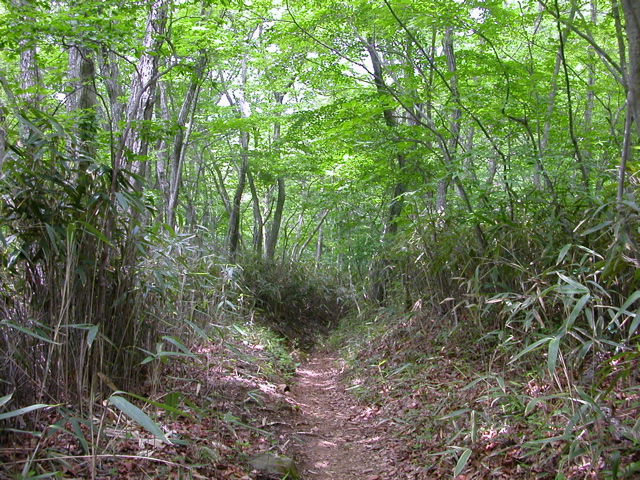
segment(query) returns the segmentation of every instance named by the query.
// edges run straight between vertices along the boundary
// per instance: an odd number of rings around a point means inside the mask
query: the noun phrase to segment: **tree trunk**
[[[97,116],[96,111],[95,68],[92,51],[86,47],[78,45],[69,48],[69,75],[72,92],[67,98],[67,110],[74,116],[76,139],[70,147],[72,156],[80,160],[78,164],[81,171],[86,171],[90,163],[91,159],[95,159],[96,151]]]
[[[384,227],[383,235],[397,233],[397,221],[402,213],[403,207],[403,196],[406,191],[406,186],[401,179],[394,185],[393,197],[389,206],[387,221]],[[378,94],[382,96],[387,96],[389,92],[384,80],[382,61],[374,44],[372,39],[367,39],[365,46],[370,56],[373,68],[373,78]],[[383,116],[386,124],[389,128],[393,129],[399,126],[393,109],[387,108],[383,110]],[[395,158],[395,162],[398,168],[400,178],[404,172],[406,159],[404,154],[398,153]]]
[[[207,59],[203,52],[196,65],[192,77],[191,82],[189,86],[176,121],[177,127],[177,131],[173,140],[173,148],[169,160],[168,195],[166,199],[166,221],[171,227],[175,227],[175,212],[178,202],[179,191],[182,180],[182,173],[186,150],[190,135],[193,122],[193,116],[197,107],[198,94],[202,80],[203,73]],[[187,122],[188,117],[192,120]]]
[[[266,240],[265,249],[265,254],[266,258],[272,260],[275,256],[275,252],[280,229],[281,228],[282,218],[286,196],[285,193],[285,183],[283,178],[278,178],[277,182],[278,192],[274,214],[274,217]]]
[[[1,98],[0,101],[0,169],[2,169],[4,162],[6,149],[5,144],[7,136],[6,130],[4,128],[5,120],[6,120],[4,112],[5,112],[5,106]]]
[[[247,132],[242,132],[240,137],[241,151],[241,164],[238,171],[238,183],[231,207],[227,236],[228,248],[228,257],[230,263],[234,263],[238,252],[240,239],[240,221],[242,197],[246,181],[246,175],[248,170],[249,162],[248,150],[249,138]]]
[[[285,181],[283,177],[277,177],[277,186],[278,192],[274,214],[270,229],[269,229],[265,243],[265,257],[270,260],[274,259],[276,248],[281,227],[283,213],[286,195],[285,192]],[[279,144],[280,140],[281,128],[280,124],[277,120],[273,126],[272,142],[275,155],[279,157],[280,151]],[[281,92],[274,92],[274,98],[277,105],[282,105],[284,100],[285,94]]]
[[[170,139],[168,135],[163,135],[158,148],[156,163],[156,188],[162,193],[163,205],[159,210],[159,216],[161,216],[161,221],[167,221],[167,206],[169,195],[169,181],[167,171],[169,164],[169,145]],[[163,82],[159,82],[158,87],[158,99],[156,116],[160,118],[168,125],[171,123],[171,115],[169,107],[169,100],[167,90],[167,85]]]
[[[626,31],[628,43],[628,76],[627,80],[630,104],[629,109],[636,124],[636,129],[640,134],[640,3],[636,0],[622,0],[622,6],[624,14]]]
[[[315,236],[319,233],[326,218],[330,210],[326,209],[320,213],[320,218],[316,226],[313,231],[309,234],[303,243],[298,248],[294,248],[294,253],[291,257],[296,261],[300,261],[303,253],[309,245]]]
[[[131,91],[126,110],[126,123],[121,138],[115,167],[116,171],[126,165],[135,174],[143,178],[146,173],[146,163],[143,158],[148,152],[148,140],[141,134],[144,122],[151,120],[153,112],[161,46],[164,42],[165,29],[169,0],[153,0],[147,20],[145,36],[143,42],[143,51],[131,80]],[[128,154],[133,156],[127,161]],[[137,181],[137,188],[142,188]]]
[[[450,76],[449,87],[453,101],[456,106],[451,113],[450,124],[450,131],[451,137],[447,145],[442,139],[440,139],[441,149],[449,169],[453,166],[453,162],[456,157],[459,144],[461,115],[460,102],[460,96],[457,81],[457,71],[452,32],[453,34],[453,28],[446,28],[443,43],[443,52],[447,60],[447,69]],[[473,213],[473,207],[464,185],[458,173],[452,172],[453,182],[469,213]],[[482,228],[478,223],[475,223],[474,228],[480,253],[484,251],[486,247],[486,242]]]
[[[384,254],[379,258],[375,258],[370,267],[370,295],[379,305],[384,305],[386,301],[387,284],[389,283],[388,268],[389,261]],[[389,205],[388,215],[383,230],[383,241],[389,241],[389,236],[396,235],[398,228],[397,222],[402,212],[403,206],[403,196],[406,191],[406,187],[400,179],[394,186],[393,197]],[[390,93],[384,80],[382,60],[375,47],[373,39],[369,38],[365,44],[373,66],[373,79],[378,93],[382,98]],[[395,111],[390,108],[384,108],[383,115],[386,125],[391,129],[397,128],[398,123],[395,117]],[[401,177],[405,168],[405,155],[398,153],[395,160]]]
[[[19,40],[20,62],[19,60],[20,70],[20,84],[22,91],[20,97],[25,105],[38,108],[41,98],[37,91],[40,85],[40,73],[37,61],[36,48],[31,39],[26,38]],[[12,0],[12,4],[19,10],[31,2],[28,0]],[[21,20],[26,23],[34,23],[35,19],[25,16],[21,16]]]
[[[123,94],[122,83],[115,52],[102,47],[98,56],[98,60],[100,72],[100,76],[103,80],[109,101],[109,109],[107,113],[109,118],[109,123],[107,130],[112,134],[117,131],[118,127],[123,119],[125,106],[121,100]]]
[[[262,216],[258,194],[253,177],[250,171],[247,171],[247,178],[252,197],[253,218],[253,249],[256,256],[261,257],[263,253],[263,240],[264,222]]]

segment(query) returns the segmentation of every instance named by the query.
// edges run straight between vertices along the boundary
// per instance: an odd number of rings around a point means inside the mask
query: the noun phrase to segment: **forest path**
[[[386,434],[375,414],[377,409],[362,404],[350,394],[340,382],[341,370],[336,357],[326,352],[319,351],[313,353],[307,361],[297,368],[297,381],[291,387],[291,395],[300,407],[300,411],[296,419],[297,438],[302,438],[303,443],[297,447],[296,456],[302,480],[384,480],[395,463],[386,446]]]

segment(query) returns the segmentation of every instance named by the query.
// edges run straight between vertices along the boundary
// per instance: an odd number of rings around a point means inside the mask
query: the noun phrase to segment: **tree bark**
[[[280,229],[281,228],[282,218],[286,196],[285,191],[285,184],[284,179],[280,177],[277,180],[277,184],[278,192],[274,214],[274,217],[266,240],[265,249],[265,254],[266,258],[272,260],[275,256],[275,252]]]
[[[282,222],[282,218],[286,196],[285,187],[285,181],[283,177],[277,177],[277,189],[278,191],[273,219],[265,243],[265,258],[272,260],[275,256],[275,252],[278,240]],[[273,126],[273,132],[272,141],[275,155],[279,157],[280,151],[279,146],[281,130],[280,122],[276,121]],[[285,94],[281,92],[274,92],[274,98],[277,105],[282,105],[284,100]]]
[[[248,158],[248,150],[249,138],[247,132],[242,132],[240,136],[241,152],[241,164],[238,171],[238,183],[231,206],[231,210],[229,220],[227,236],[228,246],[228,257],[230,263],[234,263],[238,252],[240,239],[240,226],[241,206],[249,163]]]
[[[38,92],[38,88],[41,83],[39,67],[37,61],[36,47],[31,39],[25,38],[18,42],[20,54],[19,67],[20,65],[20,85],[22,90],[20,97],[25,105],[38,108],[41,98]],[[12,4],[16,9],[21,10],[26,6],[30,4],[30,0],[12,0]],[[21,20],[26,23],[32,23],[36,20],[25,15],[21,15]]]
[[[169,158],[168,194],[166,200],[166,222],[173,228],[175,225],[175,209],[177,208],[179,192],[182,181],[182,173],[187,147],[193,124],[193,116],[197,107],[197,103],[200,86],[202,82],[202,76],[207,61],[206,56],[202,53],[195,66],[191,81],[184,99],[176,121],[177,127],[177,131],[173,139],[173,145],[172,152]],[[188,122],[188,117],[192,120]]]
[[[403,207],[403,197],[406,192],[406,186],[401,179],[396,182],[394,187],[393,196],[389,206],[387,221],[384,227],[383,236],[396,234],[398,229],[397,223],[398,219],[402,213]],[[369,54],[373,68],[373,78],[377,91],[380,96],[387,96],[389,93],[388,88],[384,80],[382,60],[375,46],[372,37],[365,42],[365,46]],[[394,110],[386,107],[383,111],[383,115],[386,125],[392,129],[396,128],[398,124]],[[401,177],[405,169],[406,160],[405,155],[397,152],[395,160],[399,173]]]
[[[260,258],[263,254],[263,240],[264,222],[262,216],[258,194],[253,177],[250,171],[247,171],[247,178],[252,197],[253,219],[253,245],[254,253]]]
[[[95,65],[92,52],[89,48],[79,45],[71,47],[68,52],[69,74],[72,92],[67,98],[67,111],[74,115],[75,125],[75,139],[70,146],[72,155],[80,160],[78,164],[81,171],[85,171],[96,154],[96,135],[98,127],[96,110]]]
[[[622,0],[621,2],[624,14],[626,31],[628,44],[628,71],[627,80],[629,95],[629,109],[635,122],[638,133],[640,133],[640,3],[636,0]]]
[[[100,75],[105,87],[109,101],[109,109],[107,113],[109,118],[109,124],[107,130],[113,134],[118,130],[120,124],[123,119],[125,106],[121,99],[123,94],[122,81],[115,52],[102,47],[98,56],[98,60]]]
[[[147,18],[146,31],[143,43],[143,51],[131,80],[131,91],[126,109],[126,124],[120,140],[120,145],[116,159],[115,171],[125,166],[129,167],[134,174],[144,178],[146,171],[146,163],[143,158],[148,152],[148,140],[142,135],[143,123],[152,119],[160,56],[159,52],[164,40],[169,0],[154,0]],[[141,188],[141,185],[137,184],[137,188]],[[132,156],[127,159],[128,155]]]

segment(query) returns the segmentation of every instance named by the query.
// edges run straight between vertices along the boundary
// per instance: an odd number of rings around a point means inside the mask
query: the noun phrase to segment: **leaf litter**
[[[250,460],[261,453],[272,452],[293,458],[303,480],[472,479],[609,479],[615,467],[620,478],[634,478],[640,458],[637,439],[616,435],[611,423],[591,414],[588,408],[567,410],[567,401],[553,383],[528,374],[505,361],[488,363],[482,348],[460,335],[441,340],[428,329],[401,322],[373,341],[361,341],[345,363],[334,349],[317,349],[294,369],[279,362],[257,342],[213,342],[194,350],[200,362],[187,359],[165,365],[160,383],[148,385],[145,394],[154,404],[132,400],[159,426],[171,443],[163,442],[104,400],[89,422],[78,418],[63,408],[52,408],[35,420],[35,411],[0,432],[0,477],[17,478],[23,471],[35,476],[58,472],[59,478],[131,479],[170,478],[266,480],[277,478],[250,469]],[[640,399],[636,389],[613,388],[615,418],[625,425],[637,424]],[[170,404],[175,408],[165,410],[157,405]]]

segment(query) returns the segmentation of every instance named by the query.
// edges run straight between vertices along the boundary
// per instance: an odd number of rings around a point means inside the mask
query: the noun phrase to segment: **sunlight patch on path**
[[[300,435],[304,434],[304,442],[297,455],[301,463],[303,480],[372,480],[376,478],[385,478],[382,473],[390,467],[389,459],[378,445],[381,437],[372,418],[375,409],[359,404],[345,389],[339,382],[340,371],[336,359],[325,354],[318,353],[309,362],[297,370],[298,379],[291,392],[300,406],[301,413],[296,426]]]

